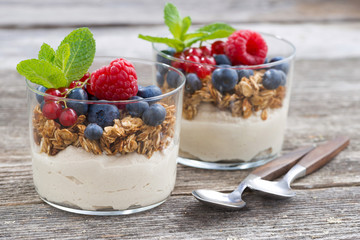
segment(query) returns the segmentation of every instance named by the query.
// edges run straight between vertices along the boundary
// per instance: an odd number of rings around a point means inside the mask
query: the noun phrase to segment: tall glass
[[[138,84],[144,87],[148,85],[158,85],[156,70],[161,68],[164,72],[170,73],[177,77],[178,85],[172,89],[163,89],[163,95],[149,98],[121,101],[76,100],[56,97],[37,91],[37,85],[26,80],[27,85],[30,134],[33,174],[34,185],[40,197],[47,203],[57,208],[74,213],[94,215],[124,215],[144,211],[160,205],[169,197],[175,185],[176,173],[176,159],[178,155],[181,112],[183,99],[184,75],[179,71],[165,64],[149,61],[125,58],[134,65],[138,79]],[[73,105],[84,106],[89,109],[95,106],[109,107],[118,111],[118,117],[109,125],[104,127],[101,138],[97,140],[90,140],[83,133],[90,123],[88,113],[79,116],[75,124],[68,127],[62,126],[58,120],[51,120],[44,116],[41,103],[44,97],[66,106]],[[132,117],[126,109],[128,105],[140,102],[147,102],[151,105],[156,104],[162,105],[166,112],[165,118],[161,124],[155,126],[147,125],[140,117]],[[114,58],[100,57],[95,59],[90,72],[110,63]],[[97,114],[104,114],[100,110]]]
[[[219,65],[219,66],[193,62],[174,57],[163,52],[168,46],[161,44],[153,44],[154,57],[174,66],[182,68],[185,74],[195,72],[199,77],[202,83],[201,89],[194,92],[187,91],[187,84],[185,88],[181,132],[180,155],[178,162],[185,165],[205,169],[231,170],[252,168],[263,164],[277,156],[281,151],[285,133],[293,75],[295,48],[290,42],[274,35],[261,33],[268,46],[267,60],[280,56],[284,58],[282,60],[252,66],[244,65],[237,66]],[[217,89],[212,80],[212,73],[219,68],[229,68],[235,70],[239,76],[238,82],[231,91],[222,92]],[[266,71],[271,69],[279,70],[284,73],[282,83],[274,89],[264,87],[263,81]],[[244,70],[253,70],[253,75],[243,77]],[[209,74],[198,73],[198,69],[206,70]]]

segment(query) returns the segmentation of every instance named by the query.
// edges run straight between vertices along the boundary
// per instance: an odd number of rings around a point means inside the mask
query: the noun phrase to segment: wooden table
[[[284,0],[263,1],[259,0],[235,1],[228,0],[174,1],[183,15],[190,15],[197,25],[217,21],[226,21],[238,28],[248,28],[284,36],[297,46],[297,58],[288,123],[284,147],[285,152],[302,145],[320,141],[341,134],[351,136],[351,145],[321,170],[293,184],[298,196],[288,200],[270,200],[249,193],[245,198],[248,204],[246,208],[236,212],[219,210],[203,206],[191,196],[191,191],[200,188],[230,191],[251,171],[215,171],[195,169],[183,166],[178,166],[176,187],[168,201],[151,211],[129,216],[107,217],[82,216],[61,211],[51,207],[41,201],[35,191],[32,179],[31,162],[28,138],[28,120],[24,79],[15,72],[16,63],[23,59],[35,57],[43,41],[56,47],[64,36],[75,27],[90,26],[97,41],[97,55],[128,56],[146,58],[151,58],[151,44],[136,38],[138,33],[151,34],[160,34],[168,31],[162,24],[162,9],[166,1],[105,1],[89,0],[43,1],[39,0],[19,1],[0,1],[0,190],[0,239],[7,239],[157,239],[355,239],[360,239],[360,44],[360,2],[355,0],[316,1]]]

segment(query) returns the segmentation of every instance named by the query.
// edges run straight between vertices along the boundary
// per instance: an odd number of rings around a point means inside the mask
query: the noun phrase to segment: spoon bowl
[[[198,189],[200,190],[193,191],[192,194],[194,197],[205,204],[212,206],[217,207],[221,206],[221,208],[236,209],[242,208],[246,206],[246,202],[241,199],[237,199],[233,201],[229,198],[229,194],[225,193],[222,193],[217,191],[204,189]]]

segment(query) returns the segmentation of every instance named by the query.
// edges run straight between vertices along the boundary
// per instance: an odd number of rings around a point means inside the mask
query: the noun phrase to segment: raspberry
[[[129,62],[124,59],[120,58],[114,60],[107,66],[102,67],[91,74],[90,85],[90,92],[94,94],[98,99],[111,100],[126,100],[133,96],[134,96],[138,93],[137,77],[134,66]]]
[[[268,49],[267,45],[265,41],[259,33],[248,30],[240,30],[235,32],[230,36],[229,36],[227,41],[225,45],[225,53],[230,59],[233,65],[256,65],[264,63],[267,53]]]
[[[220,40],[213,42],[211,46],[211,51],[212,55],[217,54],[224,54],[224,52],[225,42],[224,42]]]

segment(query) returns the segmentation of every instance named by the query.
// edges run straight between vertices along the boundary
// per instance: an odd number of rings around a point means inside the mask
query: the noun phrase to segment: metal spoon
[[[241,195],[248,185],[248,181],[264,178],[262,179],[272,180],[282,175],[286,172],[302,157],[309,152],[315,148],[312,146],[308,146],[297,149],[266,164],[257,168],[248,175],[233,192],[229,194],[225,193],[218,192],[213,190],[208,190],[204,189],[196,190],[192,192],[193,196],[200,201],[205,204],[216,206],[224,208],[235,209],[243,208],[246,204],[246,202],[242,200]]]
[[[248,185],[252,190],[256,190],[261,192],[267,195],[278,198],[287,198],[295,196],[295,192],[291,189],[290,184],[296,179],[304,176],[310,174],[323,166],[327,163],[341,151],[349,145],[349,138],[344,136],[340,136],[319,146],[315,149],[302,158],[296,165],[292,167],[286,175],[279,181],[270,181],[259,179],[253,180],[249,180]]]

